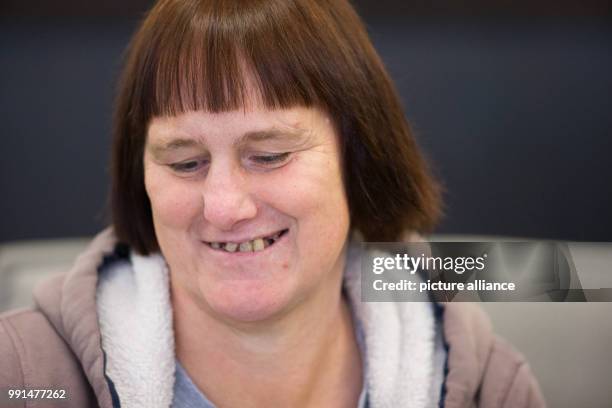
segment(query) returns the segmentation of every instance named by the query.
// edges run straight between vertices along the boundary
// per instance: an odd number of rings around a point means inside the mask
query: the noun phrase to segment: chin
[[[200,287],[203,297],[210,308],[220,319],[243,323],[249,323],[269,321],[279,317],[289,309],[290,302],[291,297],[288,290],[276,287],[271,287],[267,285],[257,284],[253,282],[225,282],[215,289],[214,291],[206,288]]]

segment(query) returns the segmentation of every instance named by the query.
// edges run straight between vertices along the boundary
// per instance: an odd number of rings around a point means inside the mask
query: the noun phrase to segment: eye
[[[169,164],[169,167],[173,170],[179,173],[192,173],[197,171],[201,169],[207,163],[203,160],[189,160],[187,161]]]
[[[273,168],[279,167],[283,165],[288,159],[290,155],[289,151],[284,153],[274,154],[257,154],[249,156],[249,160],[253,162],[257,165],[262,167]]]

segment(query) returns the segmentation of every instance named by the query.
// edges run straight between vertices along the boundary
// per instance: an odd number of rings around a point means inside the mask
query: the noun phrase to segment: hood
[[[96,309],[95,296],[98,277],[98,267],[102,264],[105,255],[112,253],[116,240],[110,227],[97,235],[87,248],[76,260],[70,271],[66,274],[52,277],[40,283],[34,290],[34,300],[37,307],[45,316],[72,350],[82,365],[84,372],[96,395],[99,405],[104,408],[113,406],[109,385],[105,376],[105,357],[101,347],[101,338]]]
[[[80,362],[101,407],[113,407],[113,399],[109,380],[106,376],[106,357],[103,351],[96,301],[99,268],[112,256],[117,240],[110,228],[100,233],[77,259],[68,273],[50,278],[38,285],[34,292],[35,303],[70,347]],[[409,361],[419,362],[426,365],[432,354],[425,348],[417,353],[409,347],[401,346],[412,344],[408,340],[420,335],[402,329],[400,322],[411,319],[411,311],[421,310],[427,303],[360,303],[360,285],[358,279],[358,267],[349,267],[345,279],[345,285],[351,297],[353,309],[365,331],[364,339],[367,351],[366,368],[371,377],[366,380],[369,385],[376,384],[374,388],[368,387],[371,406],[404,406],[395,403],[408,400],[402,398],[403,384],[419,383],[418,376],[428,374],[409,367]],[[445,406],[451,408],[471,406],[482,381],[494,339],[488,319],[477,306],[465,303],[442,304],[444,340],[448,350],[446,379],[443,391]],[[355,263],[357,258],[349,253],[347,263]],[[426,339],[434,335],[432,330],[419,338]]]
[[[492,351],[495,339],[489,318],[476,304],[462,302],[440,304],[443,308],[444,317],[443,322],[443,327],[445,342],[448,349],[447,362],[447,373],[443,392],[445,396],[444,407],[466,407],[471,406],[483,382]]]

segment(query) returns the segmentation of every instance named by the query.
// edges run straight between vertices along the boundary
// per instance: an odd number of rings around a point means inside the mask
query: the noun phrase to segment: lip
[[[260,235],[250,239],[252,240],[259,238],[272,236],[280,232],[283,232],[275,241],[273,244],[266,247],[262,250],[258,251],[241,252],[237,250],[234,252],[230,252],[220,249],[215,249],[210,246],[211,242],[230,242],[235,243],[247,241],[249,239],[220,241],[201,241],[209,251],[217,256],[220,256],[233,258],[242,257],[252,257],[268,253],[278,247],[286,241],[286,237],[290,234],[290,228],[283,228],[269,234]]]

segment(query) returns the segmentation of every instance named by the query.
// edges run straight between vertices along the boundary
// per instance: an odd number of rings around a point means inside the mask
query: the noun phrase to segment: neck
[[[246,326],[230,325],[211,316],[200,308],[179,286],[172,285],[173,308],[177,357],[196,385],[216,406],[289,406],[296,407],[319,406],[338,406],[355,407],[362,387],[361,359],[355,338],[352,319],[347,300],[341,295],[340,282],[336,282],[327,293],[307,304],[295,308],[291,314],[260,326],[251,324]]]

